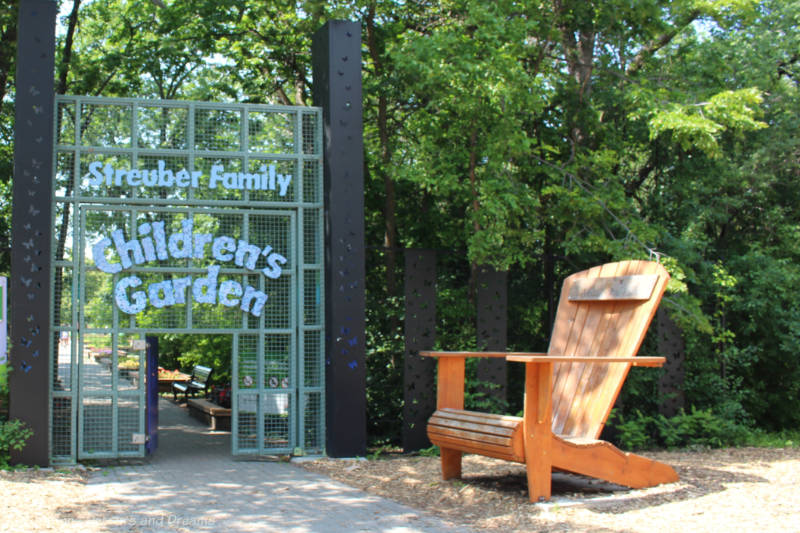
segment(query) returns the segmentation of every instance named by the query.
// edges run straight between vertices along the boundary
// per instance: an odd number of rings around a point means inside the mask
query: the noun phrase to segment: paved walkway
[[[297,533],[316,532],[342,533],[363,531],[399,533],[426,532],[466,532],[465,528],[450,525],[429,514],[368,494],[289,464],[272,461],[244,461],[230,456],[230,434],[210,431],[170,401],[162,399],[160,403],[159,448],[155,455],[139,464],[103,468],[92,475],[89,488],[108,503],[110,512],[122,523],[118,531],[158,532],[163,531],[265,532]]]

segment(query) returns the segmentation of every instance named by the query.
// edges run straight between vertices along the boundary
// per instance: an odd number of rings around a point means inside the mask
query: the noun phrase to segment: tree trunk
[[[391,162],[390,133],[388,123],[388,103],[386,95],[381,92],[378,97],[378,112],[377,123],[379,142],[380,164],[377,170],[384,186],[384,258],[386,271],[385,276],[387,295],[391,297],[397,293],[396,269],[397,230],[396,211],[396,197],[395,184],[387,170]],[[377,39],[374,17],[374,6],[371,6],[365,19],[367,48],[374,67],[376,77],[380,78],[384,72],[384,67]]]
[[[59,67],[59,80],[56,89],[56,94],[66,94],[67,88],[67,79],[71,60],[74,35],[76,29],[78,16],[81,0],[74,0],[72,9],[68,21],[68,25],[62,57],[61,65]]]

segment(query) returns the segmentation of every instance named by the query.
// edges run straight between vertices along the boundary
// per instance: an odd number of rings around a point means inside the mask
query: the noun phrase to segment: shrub
[[[0,422],[0,468],[7,467],[9,463],[11,451],[21,451],[29,438],[33,436],[33,431],[29,428],[21,420],[10,420],[5,422]]]
[[[632,449],[694,447],[706,447],[715,448],[740,445],[746,442],[751,431],[746,427],[715,414],[710,410],[700,410],[693,408],[690,413],[683,412],[671,418],[660,415],[651,416],[642,414],[638,409],[632,417],[617,416],[613,413],[609,423],[616,432],[616,440],[622,449]]]

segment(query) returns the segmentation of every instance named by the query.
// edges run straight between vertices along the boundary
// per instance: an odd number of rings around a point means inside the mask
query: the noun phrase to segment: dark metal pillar
[[[477,282],[477,340],[478,348],[484,351],[505,351],[507,347],[507,272],[498,271],[488,266],[482,266],[478,268]],[[491,358],[478,359],[477,376],[479,380],[499,385],[499,387],[485,392],[503,401],[506,400],[507,368],[505,359]]]
[[[663,308],[657,311],[656,315],[658,346],[658,353],[667,358],[658,382],[658,392],[662,402],[659,406],[659,413],[667,417],[676,416],[685,406],[685,396],[684,392],[685,378],[684,362],[685,358],[685,345],[680,327],[671,318]]]
[[[9,315],[11,324],[10,347],[10,417],[23,420],[35,433],[22,452],[13,454],[12,462],[45,466],[49,464],[49,425],[50,409],[49,388],[51,267],[51,190],[53,153],[55,20],[58,9],[57,2],[47,0],[22,0],[19,7],[16,82],[14,172],[12,218],[11,277],[9,284]]]
[[[346,21],[329,21],[313,36],[313,104],[323,107],[324,153],[326,334],[326,452],[333,457],[365,455],[366,449],[365,292],[364,204],[360,25]]]
[[[436,252],[428,250],[416,250],[410,249],[405,251],[405,320],[404,395],[402,440],[404,452],[414,451],[432,446],[426,434],[427,420],[436,408],[435,374],[436,361],[430,358],[418,356],[418,351],[434,348],[436,328]]]

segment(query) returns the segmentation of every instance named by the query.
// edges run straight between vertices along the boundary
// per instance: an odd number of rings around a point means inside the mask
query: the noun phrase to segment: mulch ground
[[[478,456],[465,456],[463,480],[445,481],[440,480],[438,457],[390,455],[377,460],[339,460],[325,459],[300,463],[295,466],[320,473],[373,494],[383,496],[419,509],[434,513],[453,523],[472,527],[477,530],[526,531],[651,532],[675,531],[710,532],[748,530],[800,532],[800,448],[775,449],[742,448],[695,452],[681,451],[642,454],[673,465],[681,477],[680,482],[641,490],[631,490],[571,475],[554,474],[553,500],[546,504],[531,504],[528,499],[524,468],[520,465]],[[83,532],[120,530],[119,519],[111,512],[110,501],[85,488],[89,472],[79,469],[0,471],[0,532],[36,531]]]
[[[479,530],[624,532],[633,531],[731,531],[756,528],[769,531],[800,531],[800,448],[778,449],[742,448],[691,452],[683,451],[648,453],[642,454],[672,465],[680,475],[680,482],[641,490],[633,490],[573,475],[554,474],[552,502],[545,504],[529,503],[524,466],[479,456],[465,456],[462,480],[444,481],[440,479],[438,457],[391,456],[380,460],[366,461],[320,460],[303,464],[304,468],[321,473],[370,493],[387,497],[419,509],[425,509],[455,523],[467,525]]]

